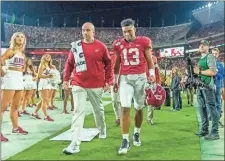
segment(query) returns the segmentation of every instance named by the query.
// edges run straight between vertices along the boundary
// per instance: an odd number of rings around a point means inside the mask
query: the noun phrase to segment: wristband
[[[119,74],[115,74],[115,81],[114,79],[115,84],[118,84],[119,78]]]
[[[155,76],[155,70],[153,69],[149,69],[149,72],[150,76]]]

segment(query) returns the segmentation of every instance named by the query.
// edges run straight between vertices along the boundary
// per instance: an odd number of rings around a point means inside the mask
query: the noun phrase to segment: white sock
[[[129,143],[129,134],[122,134],[123,139],[126,139]]]
[[[140,133],[141,128],[136,128],[135,126],[134,131],[134,135],[136,133]]]

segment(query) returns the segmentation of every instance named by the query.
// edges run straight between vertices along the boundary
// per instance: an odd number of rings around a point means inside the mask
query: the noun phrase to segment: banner
[[[51,50],[53,51],[49,50],[47,51],[39,50],[32,50],[34,51],[29,51],[29,54],[36,55],[51,54],[49,55],[56,54],[56,55],[63,54],[69,54],[70,50],[66,50],[62,51],[58,50],[59,51]]]
[[[184,54],[184,47],[175,47],[171,48],[164,48],[160,49],[160,57],[170,57],[183,56]]]

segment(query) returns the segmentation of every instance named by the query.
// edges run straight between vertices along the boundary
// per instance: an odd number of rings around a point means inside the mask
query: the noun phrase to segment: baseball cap
[[[202,44],[208,46],[209,46],[209,41],[207,40],[201,40],[200,44]]]

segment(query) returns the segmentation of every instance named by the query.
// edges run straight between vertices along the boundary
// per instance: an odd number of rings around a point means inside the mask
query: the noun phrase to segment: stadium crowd
[[[4,23],[5,30],[6,41],[7,43],[14,32],[20,31],[26,34],[28,41],[28,43],[32,44],[43,43],[69,43],[77,39],[81,36],[81,32],[80,28],[72,27],[59,28],[39,27],[31,26],[27,26],[12,24]],[[137,28],[137,34],[139,35],[143,35],[147,36],[151,38],[154,44],[161,44],[159,43],[163,42],[166,44],[171,43],[174,34],[175,36],[177,32],[185,32],[190,29],[191,25],[190,23],[186,23],[188,24],[176,25],[178,26],[159,27],[149,28],[145,27],[141,27]],[[120,28],[96,28],[96,38],[106,43],[106,44],[110,43],[110,44],[116,39],[120,38],[122,34]]]

